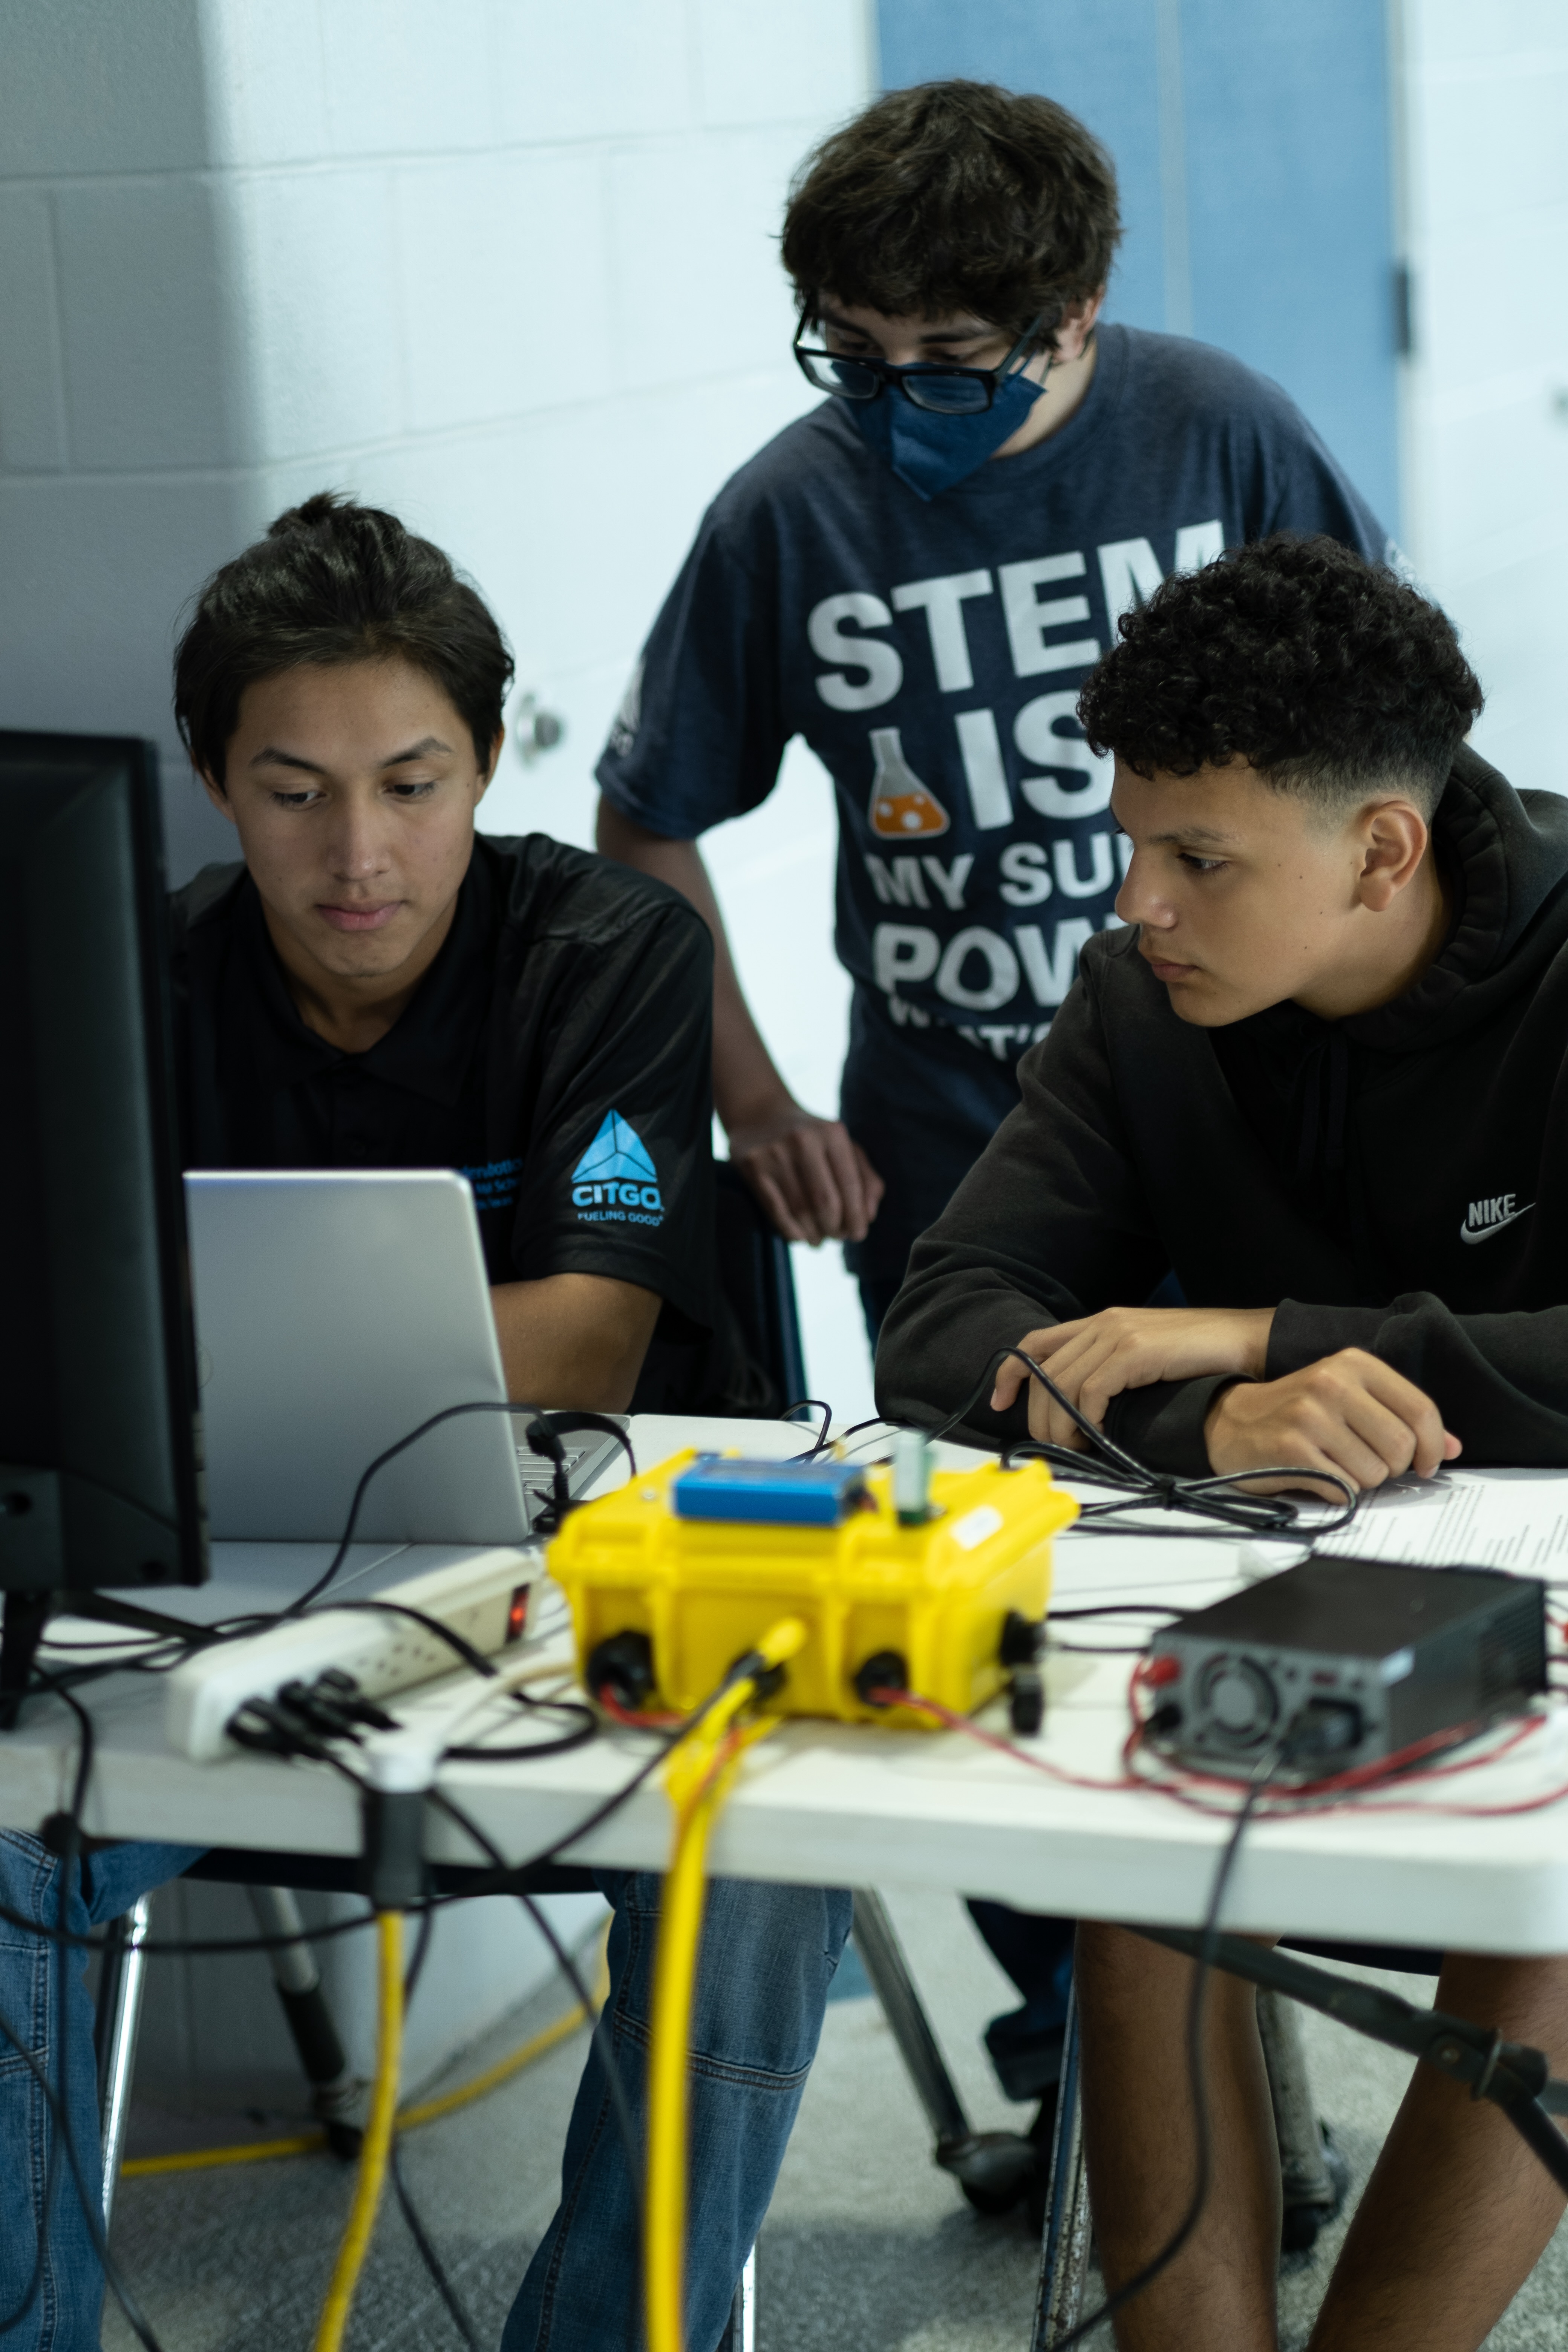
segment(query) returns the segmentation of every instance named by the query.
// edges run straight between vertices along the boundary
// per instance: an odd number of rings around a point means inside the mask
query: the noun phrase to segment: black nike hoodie
[[[1411,989],[1372,1013],[1329,1024],[1289,1003],[1220,1030],[1182,1023],[1126,929],[1093,938],[1051,1032],[1019,1064],[1022,1099],[913,1253],[877,1351],[877,1401],[886,1415],[918,1422],[958,1408],[994,1351],[1043,1325],[1147,1299],[1169,1268],[1192,1305],[1276,1307],[1264,1378],[1275,1380],[1348,1346],[1373,1352],[1434,1398],[1467,1463],[1568,1465],[1568,799],[1518,792],[1468,748],[1460,751],[1434,820],[1435,850],[1453,895],[1454,920],[1445,946]],[[1208,1469],[1202,1426],[1220,1378],[1131,1390],[1111,1403],[1108,1433],[1156,1468],[1193,1475]],[[976,1407],[965,1425],[991,1444],[1025,1433],[1024,1399],[1004,1416]]]

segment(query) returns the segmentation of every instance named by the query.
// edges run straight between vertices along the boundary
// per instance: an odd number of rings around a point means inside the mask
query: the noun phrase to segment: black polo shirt
[[[171,900],[184,1164],[201,1168],[455,1168],[471,1181],[492,1283],[580,1271],[639,1284],[665,1300],[658,1342],[693,1343],[713,1325],[713,1185],[710,1148],[711,942],[701,918],[672,889],[626,868],[537,835],[512,840],[479,835],[443,949],[392,1029],[365,1053],[343,1054],[304,1024],[290,997],[254,886],[243,866],[208,867]]]

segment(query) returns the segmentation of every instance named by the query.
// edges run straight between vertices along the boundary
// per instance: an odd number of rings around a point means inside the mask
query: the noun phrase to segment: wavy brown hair
[[[890,315],[933,318],[969,312],[1016,337],[1040,317],[1039,343],[1052,340],[1065,312],[1104,288],[1121,231],[1115,173],[1109,155],[1080,121],[1049,98],[955,79],[889,92],[829,137],[807,159],[792,187],[781,245],[803,317],[813,319],[824,294]]]

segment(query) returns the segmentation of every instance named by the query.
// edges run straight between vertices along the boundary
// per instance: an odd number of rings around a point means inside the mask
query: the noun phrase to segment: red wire
[[[1129,1775],[1115,1780],[1098,1780],[1074,1774],[1035,1756],[930,1698],[910,1692],[892,1689],[879,1689],[865,1693],[868,1704],[904,1706],[929,1714],[949,1728],[961,1731],[982,1745],[1006,1755],[1060,1783],[1096,1790],[1118,1791],[1145,1784]]]
[[[595,1694],[599,1704],[614,1721],[626,1727],[663,1729],[683,1722],[686,1718],[678,1714],[634,1712],[622,1707],[606,1685]]]
[[[1221,1776],[1185,1771],[1180,1780],[1158,1779],[1131,1768],[1145,1738],[1146,1724],[1136,1718],[1122,1750],[1124,1775],[1120,1780],[1095,1779],[1068,1772],[921,1694],[881,1687],[864,1695],[871,1704],[905,1706],[929,1715],[940,1723],[1065,1785],[1112,1793],[1130,1789],[1156,1792],[1212,1817],[1227,1815],[1233,1809],[1208,1803],[1198,1791],[1208,1787],[1235,1794],[1238,1783]],[[1328,1811],[1365,1790],[1394,1780],[1425,1755],[1465,1743],[1478,1735],[1475,1727],[1432,1735],[1375,1762],[1263,1799],[1262,1817],[1285,1819]],[[1410,1811],[1447,1818],[1497,1817],[1542,1810],[1568,1795],[1567,1785],[1536,1796],[1496,1806],[1425,1805],[1414,1798],[1357,1806],[1357,1812]],[[1513,1727],[1501,1741],[1476,1756],[1445,1766],[1431,1766],[1421,1775],[1422,1782],[1474,1769],[1506,1756],[1543,1727],[1546,1717],[1534,1715]],[[1131,1678],[1135,1693],[1147,1663],[1142,1660]]]

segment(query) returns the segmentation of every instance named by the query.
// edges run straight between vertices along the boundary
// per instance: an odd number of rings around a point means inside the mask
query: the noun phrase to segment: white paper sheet
[[[1319,1554],[1368,1558],[1436,1567],[1469,1565],[1568,1580],[1568,1475],[1546,1470],[1503,1469],[1482,1472],[1447,1471],[1431,1481],[1398,1481],[1369,1496],[1350,1526],[1316,1542]]]

